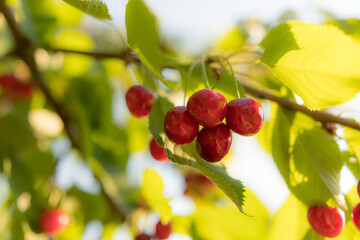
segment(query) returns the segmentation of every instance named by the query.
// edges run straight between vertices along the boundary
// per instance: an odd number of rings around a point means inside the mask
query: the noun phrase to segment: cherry
[[[359,198],[360,196],[360,181],[359,179],[357,186],[357,191]]]
[[[159,161],[166,161],[166,162],[170,161],[167,156],[165,152],[163,147],[162,147],[156,142],[155,138],[152,138],[151,142],[150,140],[150,152],[153,158]]]
[[[39,222],[40,228],[42,232],[52,235],[56,235],[59,234],[64,231],[69,222],[69,217],[63,210],[59,209],[54,209],[52,210],[47,210],[42,213],[40,217]]]
[[[360,230],[360,203],[359,203],[354,206],[352,210],[351,215],[352,220],[355,226]]]
[[[250,136],[256,134],[260,129],[263,122],[264,115],[262,106],[257,100],[249,98],[241,98],[230,101],[228,105],[228,109],[226,117],[226,122],[230,129],[239,134],[246,136]]]
[[[164,129],[167,136],[170,140],[177,144],[181,145],[189,143],[193,141],[198,133],[199,126],[188,114],[185,107],[181,106],[177,106],[169,110],[165,117],[164,124]]]
[[[225,118],[228,106],[225,97],[221,94],[215,91],[208,89],[203,89],[196,92],[189,98],[187,105],[187,109],[190,116],[199,124],[205,127],[209,128],[214,127],[220,123]]]
[[[136,236],[135,240],[150,240],[150,236],[146,234],[142,233],[142,234]]]
[[[341,233],[343,226],[343,220],[337,208],[334,208],[326,206],[310,206],[308,210],[308,220],[312,228],[317,232],[323,236],[331,238],[333,238],[337,236]]]
[[[209,162],[216,162],[221,160],[229,151],[231,146],[232,140],[231,133],[229,129],[225,124],[222,123],[217,126],[213,128],[203,128],[198,134],[196,142],[196,149],[200,156],[204,159]]]
[[[129,110],[132,115],[139,118],[144,118],[148,116],[150,112],[152,106],[155,100],[152,91],[148,88],[144,86],[136,85],[137,86],[132,86],[127,92],[125,98],[126,96],[126,102]]]
[[[215,184],[205,176],[196,172],[191,171],[186,174],[185,178],[186,184],[186,188],[184,194],[189,196],[192,197],[202,196],[206,195],[211,192],[212,189],[214,188]]]
[[[156,226],[156,236],[160,239],[167,239],[171,233],[171,223],[166,224],[168,225],[164,225],[160,222],[162,221],[159,221]]]
[[[4,92],[9,95],[15,97],[27,98],[31,98],[34,90],[34,86],[30,84],[24,83],[12,74],[4,74],[0,76],[0,84],[3,89]]]

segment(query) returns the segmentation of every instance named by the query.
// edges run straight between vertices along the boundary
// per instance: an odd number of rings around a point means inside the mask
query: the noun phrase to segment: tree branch
[[[276,96],[266,91],[258,89],[249,85],[242,83],[244,88],[245,92],[255,97],[262,99],[267,99],[271,101],[275,102],[282,106],[292,110],[301,112],[309,116],[315,120],[320,122],[324,124],[331,123],[339,124],[347,127],[355,129],[360,131],[360,125],[355,121],[339,117],[329,113],[322,111],[311,111],[306,107],[288,99]],[[59,52],[80,54],[90,56],[101,59],[104,58],[116,58],[125,60],[127,63],[132,62],[136,63],[141,64],[138,58],[133,53],[130,49],[121,53],[114,54],[110,53],[92,52],[88,52],[72,50],[62,49],[54,49],[53,52]]]
[[[326,112],[322,111],[310,111],[307,107],[303,106],[285,98],[279,97],[270,93],[245,84],[242,84],[246,93],[258,98],[265,99],[275,102],[282,106],[292,110],[301,112],[324,124],[330,123],[334,123],[358,130],[360,131],[360,125],[356,122],[352,120],[342,118]],[[125,51],[121,53],[115,54],[110,53],[90,52],[79,51],[63,49],[55,49],[52,51],[56,52],[73,53],[91,56],[97,58],[113,58],[124,59],[127,63],[131,62],[135,62],[141,64],[138,58],[130,51]]]
[[[55,48],[50,50],[54,52],[70,53],[84,55],[92,57],[99,59],[104,59],[111,58],[120,59],[124,60],[127,64],[130,63],[140,63],[140,61],[130,48],[127,48],[120,52],[116,53],[93,52],[80,51],[76,50],[72,50],[60,48]]]
[[[6,5],[5,0],[0,0],[0,10],[5,18],[11,31],[15,41],[15,45],[14,54],[16,55],[26,63],[30,70],[34,78],[35,82],[44,94],[47,101],[60,117],[64,125],[65,130],[71,142],[73,147],[78,149],[82,153],[81,147],[80,146],[72,132],[67,118],[62,109],[60,105],[57,101],[53,96],[47,86],[44,78],[37,66],[34,58],[34,54],[36,49],[34,45],[30,41],[20,30],[9,7]],[[95,177],[99,182],[101,186],[101,192],[108,202],[113,211],[117,213],[122,220],[125,220],[127,214],[115,204],[110,196],[106,192],[104,187],[98,175],[97,177],[94,171]]]
[[[336,123],[353,129],[360,130],[360,126],[357,122],[347,119],[342,118],[326,112],[320,111],[310,111],[307,107],[298,104],[288,99],[279,97],[262,90],[255,88],[245,84],[242,84],[246,92],[251,95],[263,99],[267,99],[275,102],[284,107],[288,108],[292,110],[301,112],[311,117],[315,120],[324,123]]]

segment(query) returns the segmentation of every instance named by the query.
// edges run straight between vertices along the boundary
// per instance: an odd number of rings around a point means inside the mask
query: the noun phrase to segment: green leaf
[[[233,28],[224,35],[217,44],[217,48],[224,51],[229,50],[233,50],[231,51],[237,52],[241,51],[244,43],[245,42],[245,38],[243,34],[240,30],[239,28]]]
[[[205,240],[217,240],[254,239],[267,239],[269,220],[269,213],[265,206],[264,206],[250,190],[247,190],[245,194],[247,201],[245,208],[245,211],[250,213],[253,218],[239,213],[229,199],[221,198],[216,201],[203,199],[196,201],[196,210],[190,217],[184,217],[189,232],[194,239]],[[174,226],[177,223],[175,218]]]
[[[13,213],[12,214],[11,223],[10,221],[11,229],[11,239],[22,240],[24,240],[25,239],[24,235],[24,231],[22,225],[22,219],[21,214],[18,209],[15,209]]]
[[[290,195],[286,201],[281,207],[275,214],[273,218],[271,223],[269,236],[269,240],[275,239],[278,240],[295,240],[302,239],[306,234],[310,228],[307,218],[307,207],[292,195]]]
[[[23,23],[23,29],[32,40],[38,45],[44,47],[48,47],[54,36],[57,25],[56,12],[55,4],[51,1],[43,0],[21,0],[22,4],[25,15],[25,20]]]
[[[109,14],[107,5],[101,0],[62,0],[65,2],[85,13],[99,19],[106,19],[111,20],[111,16]]]
[[[141,189],[141,193],[144,198],[149,205],[152,210],[158,213],[162,222],[166,224],[171,220],[172,216],[171,208],[169,205],[170,199],[165,198],[163,193],[164,189],[164,185],[162,181],[161,176],[153,169],[148,169],[144,172]]]
[[[160,80],[168,87],[174,89],[178,88],[179,84],[175,82],[168,80],[164,79],[161,73],[161,70],[164,66],[165,61],[165,57],[160,47],[158,36],[158,29],[157,22],[156,18],[145,3],[141,0],[129,0],[126,7],[126,14],[125,19],[127,34],[127,38],[128,44],[137,55],[141,61],[150,71],[153,74]]]
[[[360,63],[360,47],[359,43],[352,39],[334,26],[309,24],[296,21],[291,21],[286,24],[283,24],[270,31],[261,44],[265,49],[262,60],[276,75],[283,83],[302,98],[306,106],[311,109],[321,109],[343,103],[353,98],[360,89],[360,68],[357,67]]]
[[[352,151],[357,157],[357,158],[360,162],[360,131],[351,128],[345,127],[344,128],[344,136],[345,140],[347,140],[349,146]]]
[[[152,134],[160,145],[163,146],[170,160],[179,164],[186,165],[195,168],[210,179],[212,181],[232,200],[241,212],[243,212],[242,206],[244,205],[244,187],[241,182],[230,177],[224,168],[215,164],[209,163],[201,158],[196,151],[194,142],[183,146],[174,145],[166,136],[163,129],[165,116],[167,112],[173,105],[167,100],[165,98],[159,97],[152,107],[149,118],[149,128]]]
[[[340,192],[339,182],[340,176],[340,172],[343,162],[339,148],[335,141],[325,130],[320,127],[316,126],[315,121],[309,117],[301,113],[296,113],[279,107],[274,113],[276,117],[272,123],[273,128],[272,139],[272,150],[274,159],[289,188],[296,197],[307,205],[318,204],[323,204],[330,200],[336,200],[339,205],[344,205],[344,199]]]

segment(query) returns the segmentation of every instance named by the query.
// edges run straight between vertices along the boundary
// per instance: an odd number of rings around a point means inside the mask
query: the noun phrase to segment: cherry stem
[[[193,71],[197,65],[198,63],[199,62],[195,62],[193,63],[192,63],[189,69],[186,80],[185,79],[184,89],[184,93],[183,106],[185,106],[186,102],[186,97],[187,87],[188,83]]]
[[[226,62],[229,67],[230,71],[232,77],[236,88],[237,96],[238,98],[242,98],[245,97],[245,93],[244,89],[240,83],[239,85],[239,83],[236,78],[235,75],[232,65],[228,59],[229,58],[223,57],[222,57],[225,62]],[[240,85],[240,87],[238,86]]]
[[[210,86],[206,71],[205,60],[206,62],[206,56],[205,53],[202,57],[201,66],[202,66],[202,70],[204,77],[207,88],[210,89]]]

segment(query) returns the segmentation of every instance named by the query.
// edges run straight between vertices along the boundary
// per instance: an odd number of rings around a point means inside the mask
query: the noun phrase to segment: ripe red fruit
[[[308,210],[308,220],[312,228],[317,232],[323,236],[331,238],[338,236],[341,232],[343,228],[343,220],[337,208],[334,208],[326,206],[310,206]]]
[[[210,193],[213,188],[214,188],[215,184],[205,176],[196,172],[191,171],[186,174],[185,178],[186,184],[186,188],[184,194],[189,196],[192,197],[196,197],[201,196],[199,197],[205,196]]]
[[[64,231],[69,222],[69,217],[63,210],[59,209],[54,209],[52,210],[47,210],[42,213],[40,217],[39,222],[40,228],[42,232],[52,235],[56,235],[59,234]]]
[[[352,220],[355,226],[360,230],[360,203],[359,203],[355,205],[352,210],[351,215]]]
[[[181,145],[189,143],[193,141],[197,135],[199,127],[198,125],[188,114],[185,107],[181,106],[177,106],[169,110],[165,117],[164,124],[164,129],[167,136],[170,140],[177,144]]]
[[[231,145],[232,141],[232,137],[231,133],[229,129],[226,125],[221,123],[217,126],[213,128],[203,128],[198,134],[196,142],[196,149],[200,156],[207,161],[212,162],[216,162],[220,160],[229,152]]]
[[[257,100],[249,98],[241,98],[230,101],[228,105],[228,109],[226,117],[226,122],[230,129],[239,134],[246,136],[250,136],[256,134],[260,129],[263,122],[264,115],[262,106]]]
[[[132,86],[127,92],[125,98],[126,96],[126,101],[128,108],[132,115],[139,118],[143,118],[148,116],[150,112],[152,106],[154,102],[154,97],[152,91],[148,88],[144,86],[136,85],[137,86]]]
[[[0,76],[0,84],[3,90],[6,94],[16,98],[20,97],[21,98],[31,98],[34,90],[34,86],[30,84],[22,82],[12,74],[5,74]]]
[[[203,89],[196,92],[189,98],[187,105],[187,109],[190,116],[199,124],[205,127],[209,128],[214,127],[220,123],[225,118],[228,106],[225,97],[221,94],[215,91],[208,89]]]
[[[141,234],[137,236],[136,236],[135,240],[150,240],[150,236],[146,234],[143,233]]]
[[[155,138],[151,138],[153,139],[150,142],[150,147],[149,145],[150,151],[150,152],[153,158],[159,161],[163,161],[167,162],[170,161],[167,156],[165,152],[163,147],[162,147],[156,142]]]
[[[171,232],[171,223],[166,224],[168,225],[164,225],[160,222],[162,221],[159,221],[156,226],[156,236],[160,239],[166,239],[170,236]]]

